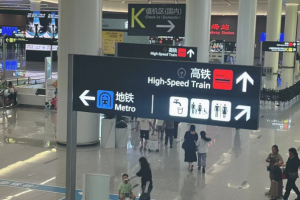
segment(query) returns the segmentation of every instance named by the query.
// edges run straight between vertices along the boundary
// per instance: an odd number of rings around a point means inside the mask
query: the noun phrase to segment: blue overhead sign
[[[262,42],[266,41],[266,33],[262,32],[260,37],[260,41]],[[280,42],[284,42],[284,33],[280,33],[279,43]]]

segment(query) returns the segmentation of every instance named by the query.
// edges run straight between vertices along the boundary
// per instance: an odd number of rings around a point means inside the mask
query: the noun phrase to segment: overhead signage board
[[[196,62],[197,60],[197,48],[193,47],[168,46],[160,45],[135,44],[129,43],[118,43],[117,52],[118,50],[118,56],[121,57],[141,58],[150,59],[171,60],[184,61],[192,61]]]
[[[151,36],[184,36],[185,30],[185,26],[186,4],[128,4],[128,35]]]
[[[30,44],[26,44],[25,48],[26,50],[39,51],[51,51],[51,45],[42,45]],[[57,45],[52,45],[52,51],[57,51],[58,47]]]
[[[124,34],[123,32],[113,31],[102,31],[102,45],[104,50],[104,54],[110,54],[114,55],[115,53],[115,44],[118,43],[123,42],[124,38]]]
[[[87,112],[140,117],[154,119],[162,119],[192,123],[247,129],[258,129],[260,102],[261,74],[261,68],[257,67],[189,62],[179,62],[126,58],[74,55],[73,60],[73,83],[73,110]]]
[[[12,37],[5,37],[5,43],[10,43],[27,44],[45,44],[54,45],[58,45],[58,40],[56,39],[37,38],[28,38]]]
[[[297,47],[300,43],[294,42],[281,42],[265,41],[266,42],[262,42],[262,51],[279,52],[289,52],[293,53],[297,52]]]

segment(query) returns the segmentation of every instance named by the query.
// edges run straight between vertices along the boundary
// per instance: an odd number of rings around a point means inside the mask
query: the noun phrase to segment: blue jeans
[[[206,160],[207,154],[205,153],[198,153],[198,167],[201,167],[205,168],[206,166]]]

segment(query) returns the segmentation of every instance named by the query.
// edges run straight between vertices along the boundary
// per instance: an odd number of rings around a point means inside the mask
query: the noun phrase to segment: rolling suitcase
[[[148,151],[154,151],[158,152],[159,150],[159,141],[160,143],[158,133],[159,132],[155,131],[149,136],[148,145]]]

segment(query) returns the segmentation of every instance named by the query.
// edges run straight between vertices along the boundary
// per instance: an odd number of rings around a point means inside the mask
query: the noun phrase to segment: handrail
[[[7,81],[5,80],[0,83],[0,88],[1,90],[5,89],[7,85]]]

